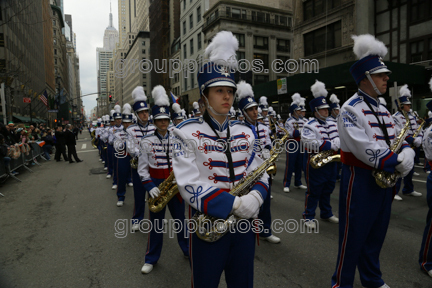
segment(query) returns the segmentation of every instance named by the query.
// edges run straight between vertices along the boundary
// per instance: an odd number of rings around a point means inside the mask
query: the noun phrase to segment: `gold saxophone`
[[[133,157],[130,161],[130,165],[132,169],[137,169],[138,167],[138,159],[136,156],[134,159]]]
[[[192,218],[197,224],[198,229],[196,229],[196,233],[199,238],[207,242],[214,242],[218,240],[226,234],[240,218],[234,214],[230,214],[227,219],[219,219],[215,217],[209,216],[197,211]],[[268,168],[272,166],[274,162],[283,150],[283,145],[288,138],[288,133],[286,133],[275,145],[270,152],[271,157],[267,160],[248,175],[240,180],[239,182],[229,193],[234,196],[242,196],[248,194],[253,186],[264,174]]]
[[[320,168],[329,163],[334,162],[340,162],[341,158],[340,154],[335,154],[335,151],[331,150],[327,150],[316,154],[310,158],[310,163],[313,168],[316,169]]]
[[[92,141],[91,139],[91,144],[93,148],[97,149],[97,147],[95,143],[96,140],[95,135],[95,131],[94,129],[91,133]]]
[[[160,195],[158,197],[154,198],[149,197],[148,201],[149,209],[151,212],[156,213],[162,210],[175,195],[179,192],[177,184],[172,182],[176,179],[172,170],[171,172],[167,179],[166,179],[157,187],[160,191]]]
[[[426,122],[425,120],[419,117],[419,119],[423,120],[422,121],[422,122],[419,126],[415,131],[412,137],[415,138],[418,136],[423,128],[423,126],[424,126]],[[411,147],[414,148],[415,148],[414,144],[411,144]]]
[[[391,173],[381,170],[375,169],[372,174],[375,178],[377,184],[382,188],[390,188],[394,186],[400,177],[400,173],[396,171],[395,173]],[[401,147],[403,142],[410,130],[410,121],[407,113],[402,110],[402,112],[406,120],[406,124],[401,131],[394,141],[393,145],[391,145],[390,150],[395,153],[398,152]]]

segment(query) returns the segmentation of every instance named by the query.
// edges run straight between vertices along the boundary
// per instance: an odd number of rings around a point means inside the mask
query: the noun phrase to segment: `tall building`
[[[42,19],[46,18],[47,6],[40,1],[21,0],[10,0],[8,1],[0,1],[0,70],[1,68],[0,78],[6,85],[6,111],[0,111],[0,113],[6,113],[9,121],[30,121],[29,117],[35,118],[40,117],[46,118],[46,108],[41,110],[41,106],[37,107],[38,102],[37,98],[46,88],[46,76],[48,76],[48,80],[52,86],[52,74],[46,73],[46,66],[44,62],[45,56],[49,54],[45,49],[47,47],[44,35],[44,25]],[[23,103],[23,97],[31,97],[33,104]],[[36,23],[33,25],[28,25],[28,23]],[[30,114],[30,107],[33,108]],[[8,24],[13,21],[13,25]]]
[[[118,0],[118,15],[119,38],[120,46],[121,48],[124,42],[125,42],[127,37],[127,33],[131,32],[132,23],[131,15],[133,15],[131,12],[132,0]]]
[[[109,25],[106,29],[104,35],[103,43],[103,47],[96,48],[97,56],[97,68],[98,90],[99,95],[97,99],[98,109],[98,116],[104,114],[108,114],[110,109],[108,101],[108,94],[113,91],[108,91],[107,86],[107,74],[109,70],[109,60],[113,57],[113,53],[119,40],[118,36],[118,32],[113,26],[112,14],[110,9],[109,20]]]

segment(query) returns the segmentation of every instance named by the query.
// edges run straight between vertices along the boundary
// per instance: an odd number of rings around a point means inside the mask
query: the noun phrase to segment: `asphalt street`
[[[147,233],[130,233],[130,226],[125,229],[117,223],[126,222],[133,215],[133,188],[128,186],[124,207],[116,207],[117,197],[112,187],[112,179],[107,180],[96,149],[91,148],[89,135],[84,131],[77,143],[78,156],[85,162],[71,164],[67,162],[41,161],[42,166],[32,166],[33,173],[22,170],[19,176],[23,183],[10,179],[0,188],[5,197],[0,197],[0,287],[190,287],[190,271],[188,259],[184,258],[175,238],[170,238],[167,232],[164,237],[164,245],[161,258],[150,274],[144,276],[140,271],[144,262],[147,240]],[[338,234],[338,225],[320,221],[318,233],[283,232],[274,234],[282,239],[280,245],[261,240],[255,254],[255,287],[296,287],[311,288],[331,287],[331,278],[336,265]],[[414,176],[415,190],[424,194],[420,197],[403,196],[403,201],[393,201],[391,222],[380,258],[384,281],[392,288],[432,288],[432,279],[419,269],[418,256],[427,213],[426,192],[426,175],[420,167],[415,167],[420,176]],[[278,173],[274,180],[272,190],[273,199],[271,203],[273,219],[285,222],[290,219],[300,222],[304,208],[305,190],[292,188],[290,193],[283,193],[282,180],[285,168],[285,154],[278,161]],[[339,182],[331,198],[334,214],[338,215]],[[355,287],[362,287],[357,274]],[[220,287],[226,287],[222,277]]]

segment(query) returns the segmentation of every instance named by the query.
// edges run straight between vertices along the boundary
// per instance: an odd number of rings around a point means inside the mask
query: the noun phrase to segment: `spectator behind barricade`
[[[33,141],[40,141],[42,137],[41,132],[39,128],[35,128],[33,134]]]
[[[3,161],[5,168],[8,174],[10,172],[9,170],[9,166],[11,159],[8,155],[9,148],[7,144],[5,144],[5,139],[3,134],[0,134],[0,159],[3,159]]]
[[[16,134],[16,129],[14,123],[10,121],[6,127],[8,131],[8,137],[6,137],[6,142],[10,142],[11,144],[9,145],[11,145],[15,144],[19,142],[19,138],[20,136],[17,132]]]
[[[45,143],[42,147],[44,152],[45,157],[48,161],[52,160],[50,158],[51,151],[54,144],[54,138],[53,138],[51,129],[48,128],[46,132],[42,135],[42,140],[46,142]]]

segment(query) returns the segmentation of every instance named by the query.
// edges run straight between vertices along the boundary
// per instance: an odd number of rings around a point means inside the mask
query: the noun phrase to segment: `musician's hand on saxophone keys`
[[[256,219],[258,216],[259,210],[264,201],[260,193],[256,190],[252,190],[251,192],[246,195],[240,197],[236,197],[233,206],[233,211],[232,209],[233,214],[241,218],[245,219],[249,219],[251,218]]]
[[[159,188],[155,187],[153,188],[149,191],[150,196],[153,198],[157,198],[159,196],[161,192],[160,192]]]
[[[414,165],[414,161],[415,153],[413,149],[409,148],[406,148],[402,150],[402,151],[398,156],[397,160],[400,162],[396,167],[395,165],[395,169],[401,173],[402,178],[409,174],[409,173],[412,169]]]

